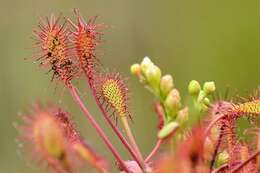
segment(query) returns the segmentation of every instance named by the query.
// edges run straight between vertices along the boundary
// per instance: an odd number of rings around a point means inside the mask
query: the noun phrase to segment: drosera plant
[[[227,100],[214,100],[211,96],[215,93],[216,87],[213,81],[205,82],[202,88],[198,81],[192,80],[188,85],[188,92],[194,104],[190,105],[182,101],[180,92],[175,86],[174,78],[169,74],[163,75],[161,69],[146,56],[141,63],[132,64],[130,70],[155,97],[154,109],[158,119],[158,125],[157,142],[151,152],[146,157],[140,149],[131,128],[131,122],[134,117],[129,109],[129,90],[123,77],[118,73],[106,71],[100,63],[101,59],[97,52],[98,45],[102,43],[103,30],[107,26],[103,24],[96,24],[96,16],[86,22],[80,14],[78,10],[74,10],[76,21],[61,15],[57,18],[53,15],[49,18],[42,18],[34,32],[37,41],[33,47],[37,50],[33,57],[43,67],[48,69],[52,74],[52,80],[59,81],[63,84],[88,121],[95,130],[113,156],[117,164],[118,172],[127,173],[171,173],[175,172],[186,173],[216,173],[221,172],[232,173],[241,172],[245,173],[249,172],[258,173],[260,169],[260,133],[259,126],[260,104],[259,93],[249,101],[237,103]],[[31,113],[22,116],[23,124],[17,127],[20,133],[19,141],[34,155],[40,158],[41,162],[46,163],[48,167],[47,172],[68,173],[75,173],[83,171],[82,167],[86,165],[94,167],[96,172],[105,173],[111,172],[110,167],[105,158],[96,153],[85,141],[76,129],[76,125],[72,121],[69,113],[56,106],[44,106],[38,103],[30,109]],[[83,76],[103,117],[117,137],[117,139],[110,139],[100,124],[96,121],[96,117],[92,115],[84,103],[92,100],[83,100],[73,81]],[[252,126],[254,138],[250,142],[255,145],[249,145],[247,141],[242,141],[236,133],[237,120],[241,117],[254,117]],[[119,140],[130,155],[125,159],[113,144],[114,140]],[[119,122],[123,126],[118,126]]]

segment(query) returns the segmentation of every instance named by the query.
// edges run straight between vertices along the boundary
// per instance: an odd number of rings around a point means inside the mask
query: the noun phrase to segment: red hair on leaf
[[[124,79],[117,73],[102,73],[100,74],[96,74],[95,76],[94,85],[93,89],[97,92],[96,98],[97,96],[100,103],[100,105],[108,112],[110,112],[110,115],[114,117],[116,121],[119,116],[126,117],[128,117],[132,119],[130,113],[128,109],[129,92],[128,88],[125,83]]]
[[[57,18],[52,14],[50,18],[46,17],[46,19],[41,18],[39,23],[38,28],[33,31],[37,41],[36,40],[35,47],[39,49],[35,56],[36,61],[40,61],[41,66],[49,68],[49,71],[53,71],[53,75],[52,79],[57,78],[65,82],[65,84],[69,84],[74,77],[78,75],[78,67],[77,63],[70,53],[69,34],[68,30],[66,26],[66,21],[61,25],[60,22],[61,15]]]
[[[71,30],[72,35],[71,39],[74,44],[73,50],[74,48],[76,56],[77,57],[81,67],[84,72],[87,76],[90,82],[94,81],[93,80],[93,74],[95,71],[95,67],[99,65],[100,64],[98,59],[96,56],[96,50],[97,46],[101,43],[101,38],[102,34],[100,30],[105,27],[104,26],[103,24],[95,24],[96,19],[97,17],[96,16],[92,18],[87,22],[84,21],[79,12],[76,8],[74,11],[77,18],[77,24],[73,23],[70,19],[67,18],[67,21],[71,24],[72,28],[72,32]]]

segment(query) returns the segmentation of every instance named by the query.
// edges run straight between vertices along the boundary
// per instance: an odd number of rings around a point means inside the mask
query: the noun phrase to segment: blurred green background
[[[36,64],[24,59],[31,56],[31,48],[33,40],[31,39],[32,29],[37,23],[39,17],[53,13],[57,14],[61,12],[69,17],[73,16],[73,8],[79,8],[83,16],[87,18],[95,15],[99,16],[98,21],[112,26],[104,32],[105,43],[98,49],[103,55],[100,59],[106,67],[118,71],[127,76],[131,93],[131,110],[134,116],[133,130],[144,154],[148,153],[154,145],[156,133],[156,118],[152,108],[153,99],[151,95],[143,89],[136,78],[130,75],[129,66],[136,62],[140,62],[144,56],[149,56],[156,64],[160,66],[164,74],[169,73],[174,76],[176,86],[180,89],[184,101],[187,95],[186,89],[188,82],[192,79],[196,79],[202,82],[209,80],[214,80],[220,92],[224,92],[227,86],[230,86],[231,90],[242,95],[246,95],[260,84],[260,0],[247,1],[225,0],[184,0],[180,1],[174,0],[159,1],[153,0],[73,0],[13,0],[7,1],[1,0],[0,11],[0,54],[1,58],[0,71],[0,173],[19,173],[42,172],[24,160],[17,150],[15,139],[18,134],[12,124],[18,120],[17,114],[25,111],[29,104],[37,99],[46,102],[50,101],[56,103],[72,113],[73,118],[77,123],[80,130],[87,140],[89,144],[106,157],[111,159],[111,155],[106,149],[96,134],[85,120],[77,107],[71,100],[64,88],[58,84],[50,82],[50,75],[46,75]],[[103,120],[87,90],[84,81],[78,81],[80,88],[87,101],[87,105],[91,111],[103,125]],[[118,140],[112,140],[118,148],[128,158],[123,148],[119,145]],[[115,137],[110,133],[111,138]]]

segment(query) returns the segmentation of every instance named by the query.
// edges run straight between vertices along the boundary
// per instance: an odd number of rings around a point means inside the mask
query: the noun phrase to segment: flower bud
[[[166,75],[162,77],[160,82],[160,86],[161,92],[165,95],[167,95],[174,86],[173,81],[173,79],[171,75]]]
[[[149,67],[146,72],[147,81],[150,83],[153,88],[155,88],[159,87],[159,85],[161,78],[161,72],[160,68],[154,65],[153,65]]]
[[[177,119],[176,118],[177,122],[179,122],[181,124],[187,121],[189,117],[189,111],[188,107],[186,107],[182,109],[178,112]]]
[[[206,99],[205,97],[203,101],[204,105],[209,106],[210,106],[210,102],[209,98],[206,97]]]
[[[223,152],[219,153],[218,157],[217,158],[217,165],[222,165],[228,162],[229,158],[229,155],[227,151],[225,149]]]
[[[168,95],[165,101],[165,105],[168,110],[172,112],[177,113],[177,112],[181,105],[180,101],[181,99],[179,92],[177,89],[172,89]]]
[[[202,90],[201,90],[198,95],[197,101],[200,103],[202,103],[205,97],[206,97],[206,93]]]
[[[188,86],[188,91],[191,95],[196,96],[198,95],[201,89],[201,87],[198,81],[194,80],[190,81],[190,82]]]
[[[138,64],[133,64],[130,69],[132,74],[139,76],[141,73],[141,66]]]
[[[215,84],[212,80],[211,82],[205,82],[203,87],[203,91],[204,91],[206,95],[212,94],[216,89]]]
[[[167,124],[158,132],[158,138],[160,139],[164,139],[168,137],[176,131],[179,126],[180,125],[176,122],[171,122]]]
[[[150,57],[144,57],[143,61],[141,63],[141,71],[142,69],[143,73],[146,73],[147,69],[155,64],[153,64],[153,62],[148,58]]]

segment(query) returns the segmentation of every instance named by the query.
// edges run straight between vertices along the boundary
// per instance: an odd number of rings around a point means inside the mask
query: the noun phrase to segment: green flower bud
[[[132,74],[139,76],[141,73],[141,66],[138,64],[133,64],[130,69]]]
[[[207,106],[211,105],[210,104],[210,102],[209,98],[205,97],[207,98],[204,98],[203,103]]]
[[[160,83],[161,77],[161,72],[160,68],[154,65],[153,65],[149,67],[148,68],[145,75],[146,75],[147,80],[151,85],[152,87],[156,89],[157,88],[158,88]]]
[[[203,91],[204,91],[206,95],[212,94],[216,89],[215,84],[212,80],[211,82],[205,82],[203,87]]]
[[[188,91],[191,95],[196,96],[198,95],[201,89],[201,87],[198,81],[194,80],[190,81],[190,82],[188,86]]]
[[[229,158],[229,155],[227,151],[225,149],[224,151],[218,154],[217,161],[217,165],[219,165],[219,166],[224,164],[228,162]]]
[[[167,95],[174,86],[173,81],[173,79],[171,75],[166,75],[162,77],[160,82],[160,86],[161,92],[164,94],[162,95]]]
[[[175,114],[176,112],[177,114],[177,112],[181,106],[181,102],[180,104],[181,98],[179,92],[177,89],[172,89],[168,95],[165,101],[165,105],[167,109],[171,112]]]
[[[141,65],[141,69],[144,74],[146,74],[148,69],[152,66],[154,66],[153,62],[148,58],[150,57],[144,57],[143,62],[142,60],[140,67]]]
[[[186,108],[181,109],[178,113],[176,121],[180,123],[181,124],[182,124],[188,120],[189,116],[189,111],[188,107],[184,107]]]
[[[202,102],[206,96],[205,92],[202,90],[201,90],[198,95],[197,101],[200,103],[202,103]]]
[[[164,139],[168,137],[176,131],[179,126],[180,125],[176,122],[171,122],[167,124],[158,132],[158,138],[160,139]]]

